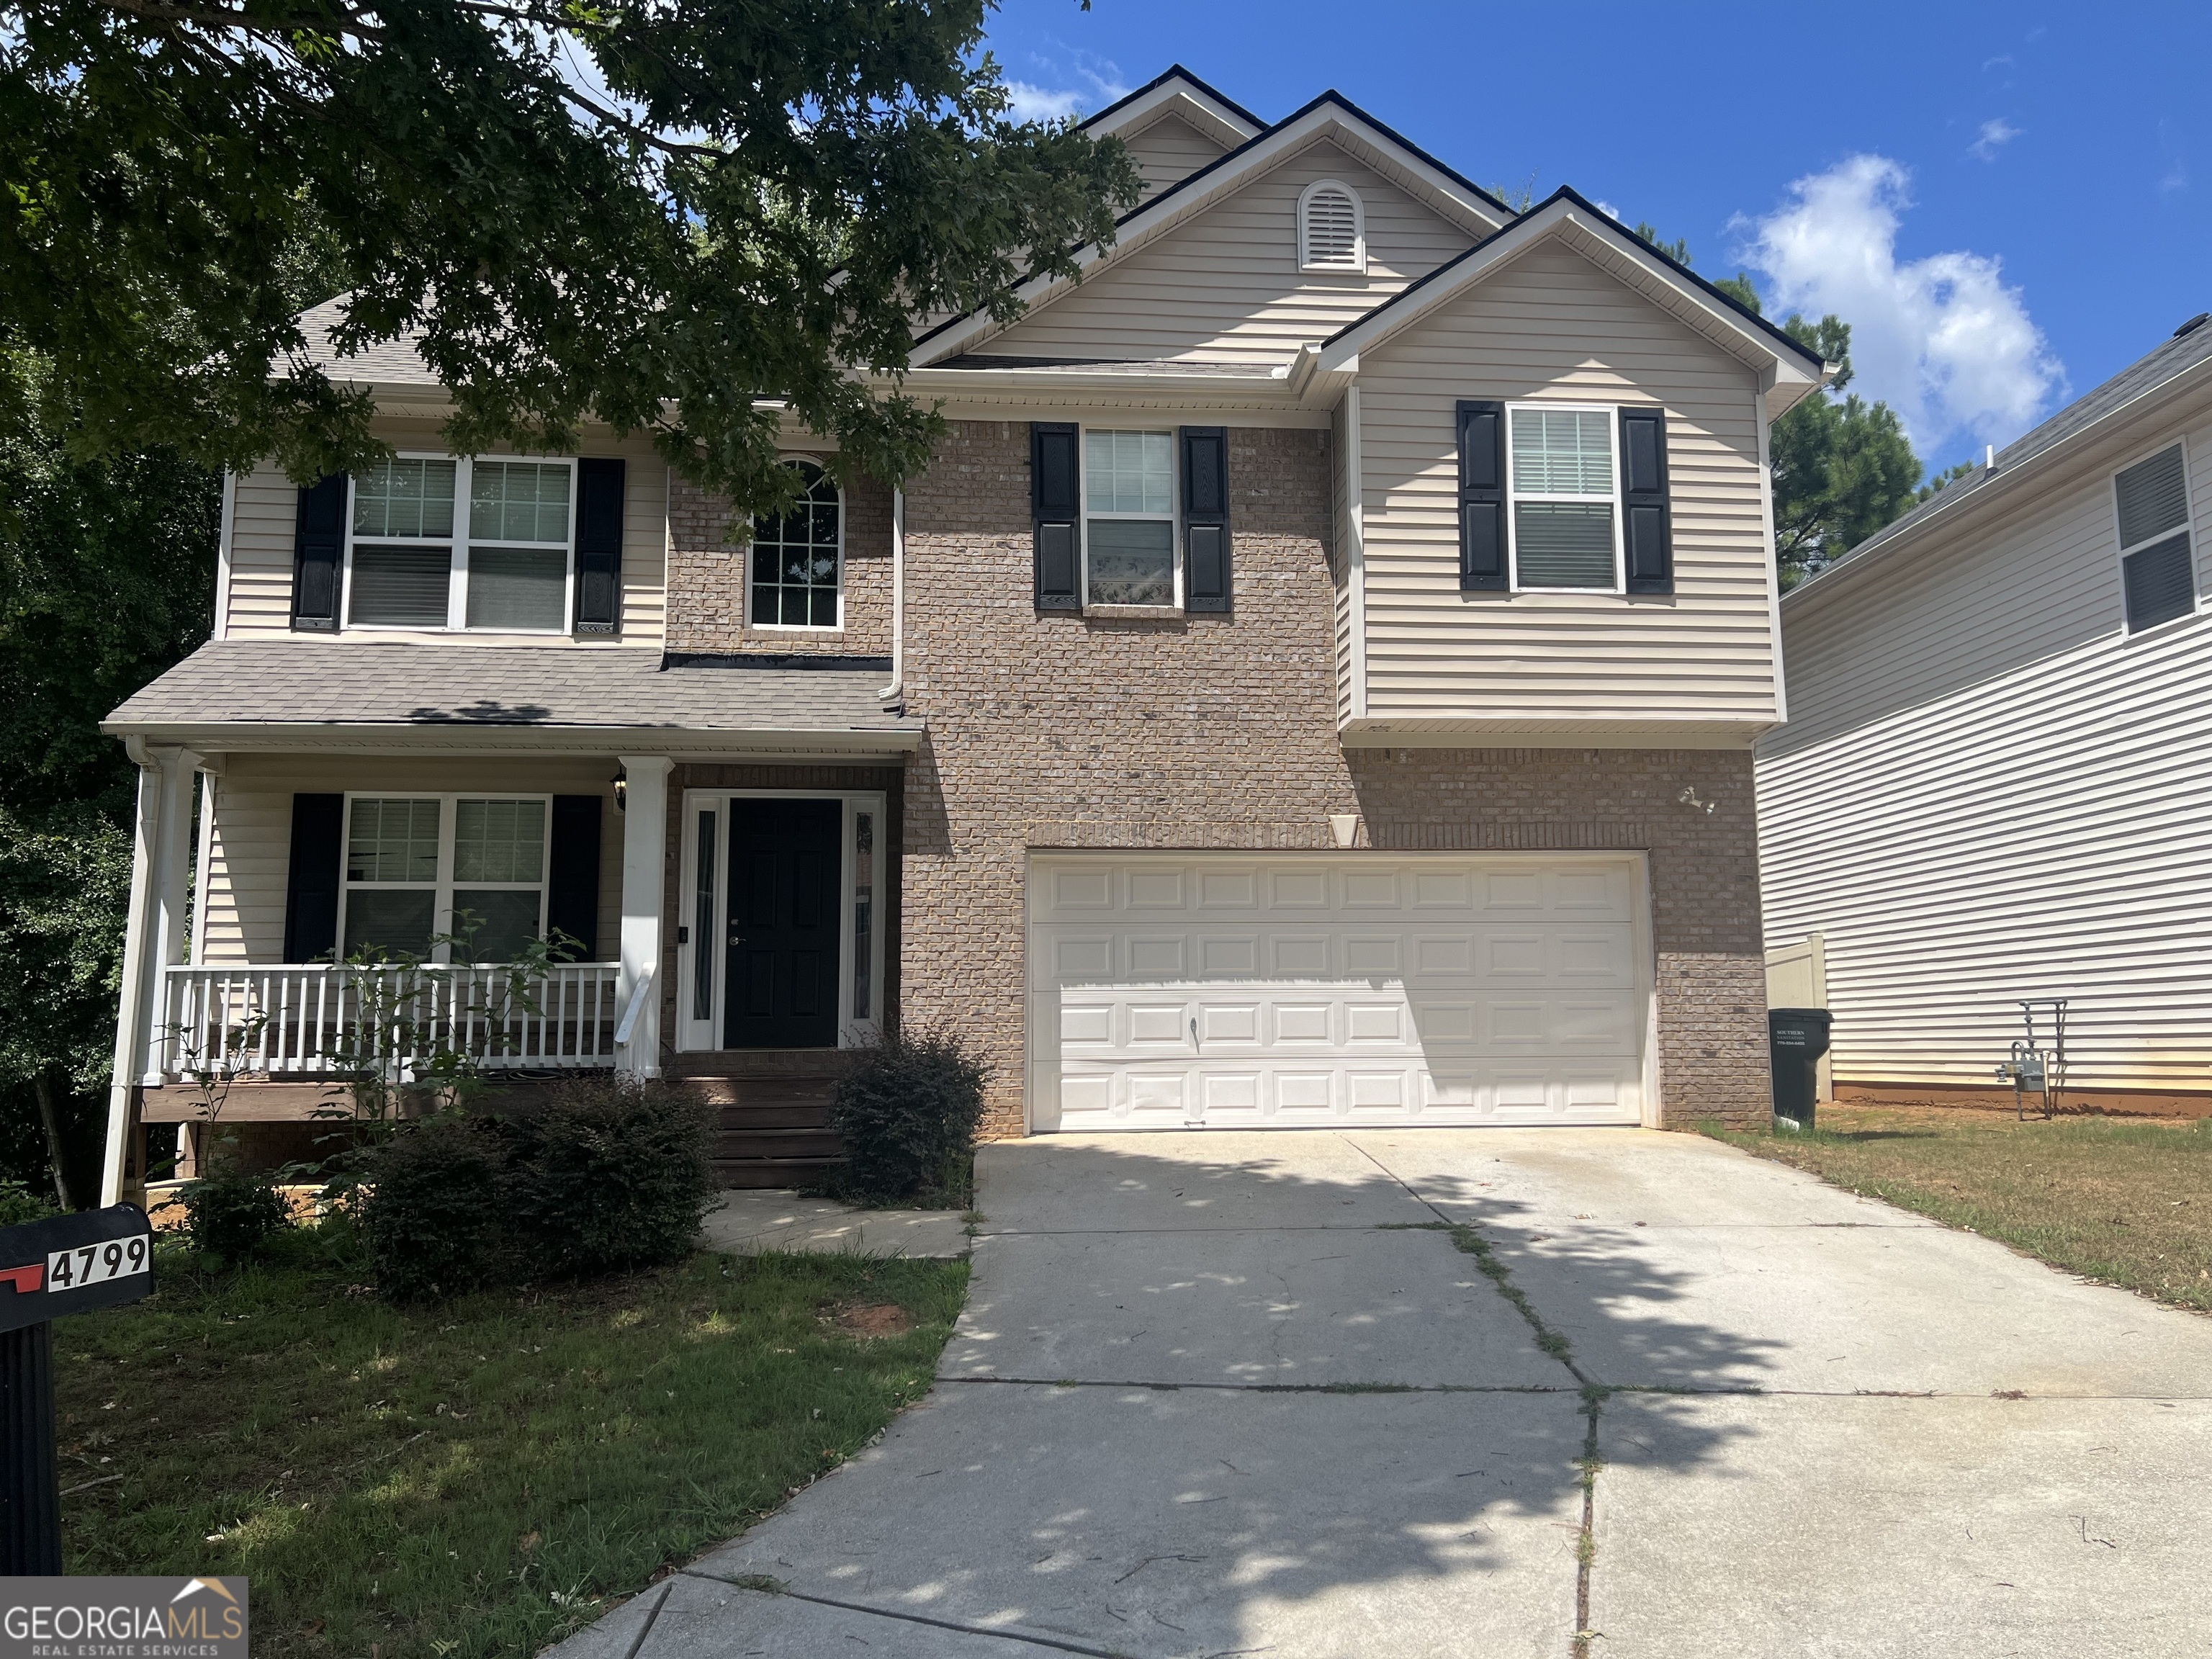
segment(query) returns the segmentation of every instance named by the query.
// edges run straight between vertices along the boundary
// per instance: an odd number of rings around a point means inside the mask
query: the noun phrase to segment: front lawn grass
[[[279,1240],[265,1261],[231,1272],[184,1253],[157,1261],[157,1295],[137,1305],[59,1322],[55,1328],[63,1477],[67,1571],[77,1574],[246,1574],[256,1656],[523,1656],[592,1620],[669,1565],[737,1533],[861,1447],[927,1389],[965,1292],[966,1264],[846,1256],[696,1256],[673,1268],[595,1282],[487,1292],[443,1305],[395,1310],[366,1295],[353,1250],[306,1229]]]
[[[1842,1187],[2007,1243],[2056,1267],[2185,1308],[2212,1312],[2212,1120],[2121,1120],[2093,1116],[2021,1121],[2011,1114],[1959,1109],[1896,1109],[1822,1106],[1813,1134],[1771,1130],[1738,1133],[1704,1125],[1717,1139],[1819,1175]]]

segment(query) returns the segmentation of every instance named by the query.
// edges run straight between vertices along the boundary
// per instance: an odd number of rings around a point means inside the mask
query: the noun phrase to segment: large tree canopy
[[[790,484],[774,453],[779,400],[866,471],[896,477],[921,465],[937,427],[927,409],[854,376],[904,368],[916,313],[1017,309],[1012,290],[1029,270],[1068,272],[1073,246],[1110,237],[1115,207],[1135,201],[1139,179],[1124,149],[1057,125],[1017,124],[981,35],[989,0],[0,0],[0,419],[37,393],[3,366],[26,350],[52,363],[48,393],[70,412],[76,453],[96,457],[165,445],[210,466],[276,455],[301,479],[374,459],[366,398],[315,367],[293,313],[299,264],[313,261],[343,290],[335,337],[342,349],[409,338],[454,398],[448,438],[463,453],[504,442],[564,450],[586,417],[650,434],[674,465],[748,507],[780,505]]]

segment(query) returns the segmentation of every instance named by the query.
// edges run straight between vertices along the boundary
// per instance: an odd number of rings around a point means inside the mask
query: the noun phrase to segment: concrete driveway
[[[1057,1137],[984,1149],[974,1291],[932,1395],[848,1468],[566,1645],[566,1659],[866,1654],[1025,1659],[1055,1652],[1165,1659],[1620,1656],[1620,1659],[2194,1655],[2212,1651],[2212,1322],[2072,1280],[2027,1259],[1693,1136],[1632,1131],[1498,1130]]]

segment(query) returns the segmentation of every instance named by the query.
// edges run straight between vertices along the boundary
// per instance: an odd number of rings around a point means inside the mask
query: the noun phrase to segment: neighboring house
[[[2212,325],[2200,314],[2171,339],[1789,594],[1782,603],[1792,720],[1759,745],[1760,832],[1767,942],[1804,984],[1817,963],[1833,1016],[1833,1085],[1838,1097],[1889,1101],[2011,1099],[1994,1073],[2023,1030],[2022,999],[2066,999],[2069,1094],[2120,1107],[2212,1109]]]
[[[1768,1094],[1750,745],[1782,718],[1765,435],[1771,419],[1822,381],[1818,358],[1568,191],[1520,216],[1332,93],[1271,126],[1176,70],[1091,120],[1135,151],[1149,193],[1074,283],[1033,282],[1022,319],[938,320],[905,382],[951,421],[933,465],[898,489],[820,474],[821,442],[788,433],[810,505],[732,545],[726,509],[665,470],[642,441],[590,438],[578,457],[445,456],[435,433],[443,394],[404,349],[341,365],[374,394],[398,461],[302,489],[268,466],[230,481],[216,638],[112,717],[144,768],[140,866],[120,1030],[111,1187],[123,1181],[131,1123],[185,1118],[173,1027],[205,1033],[263,1010],[270,1060],[232,1096],[234,1121],[303,1115],[345,1024],[325,961],[366,945],[420,949],[461,908],[487,920],[475,954],[495,956],[548,925],[582,941],[511,1060],[524,1070],[610,1065],[711,1079],[763,1157],[822,1150],[769,1134],[793,1090],[888,1022],[959,1030],[994,1061],[989,1132],[1285,1125],[1672,1122],[1758,1115]],[[200,874],[185,915],[195,776]]]

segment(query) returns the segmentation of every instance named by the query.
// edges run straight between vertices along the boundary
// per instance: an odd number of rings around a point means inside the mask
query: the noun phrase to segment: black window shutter
[[[299,489],[295,526],[295,578],[291,623],[295,630],[331,631],[337,628],[349,477],[343,473],[327,476],[312,486]]]
[[[618,631],[621,599],[621,564],[626,465],[623,459],[584,458],[577,462],[576,574],[574,631],[580,634],[610,634]]]
[[[602,795],[556,795],[552,804],[546,914],[549,939],[554,940],[554,955],[557,960],[597,961],[603,811]],[[578,942],[570,945],[559,940],[562,933]]]
[[[1035,603],[1039,610],[1080,610],[1078,544],[1079,491],[1078,428],[1074,423],[1032,422],[1030,427],[1034,539]]]
[[[1664,410],[1647,408],[1625,408],[1620,412],[1626,568],[1626,591],[1631,594],[1665,594],[1674,592],[1670,515]]]
[[[345,798],[340,793],[303,793],[294,794],[288,876],[283,962],[303,964],[334,956],[337,949]]]
[[[1181,428],[1186,611],[1224,613],[1231,610],[1232,592],[1226,471],[1227,428],[1187,427]]]
[[[1462,400],[1456,404],[1461,554],[1460,586],[1462,592],[1505,591],[1509,586],[1506,570],[1504,407],[1501,401]]]

